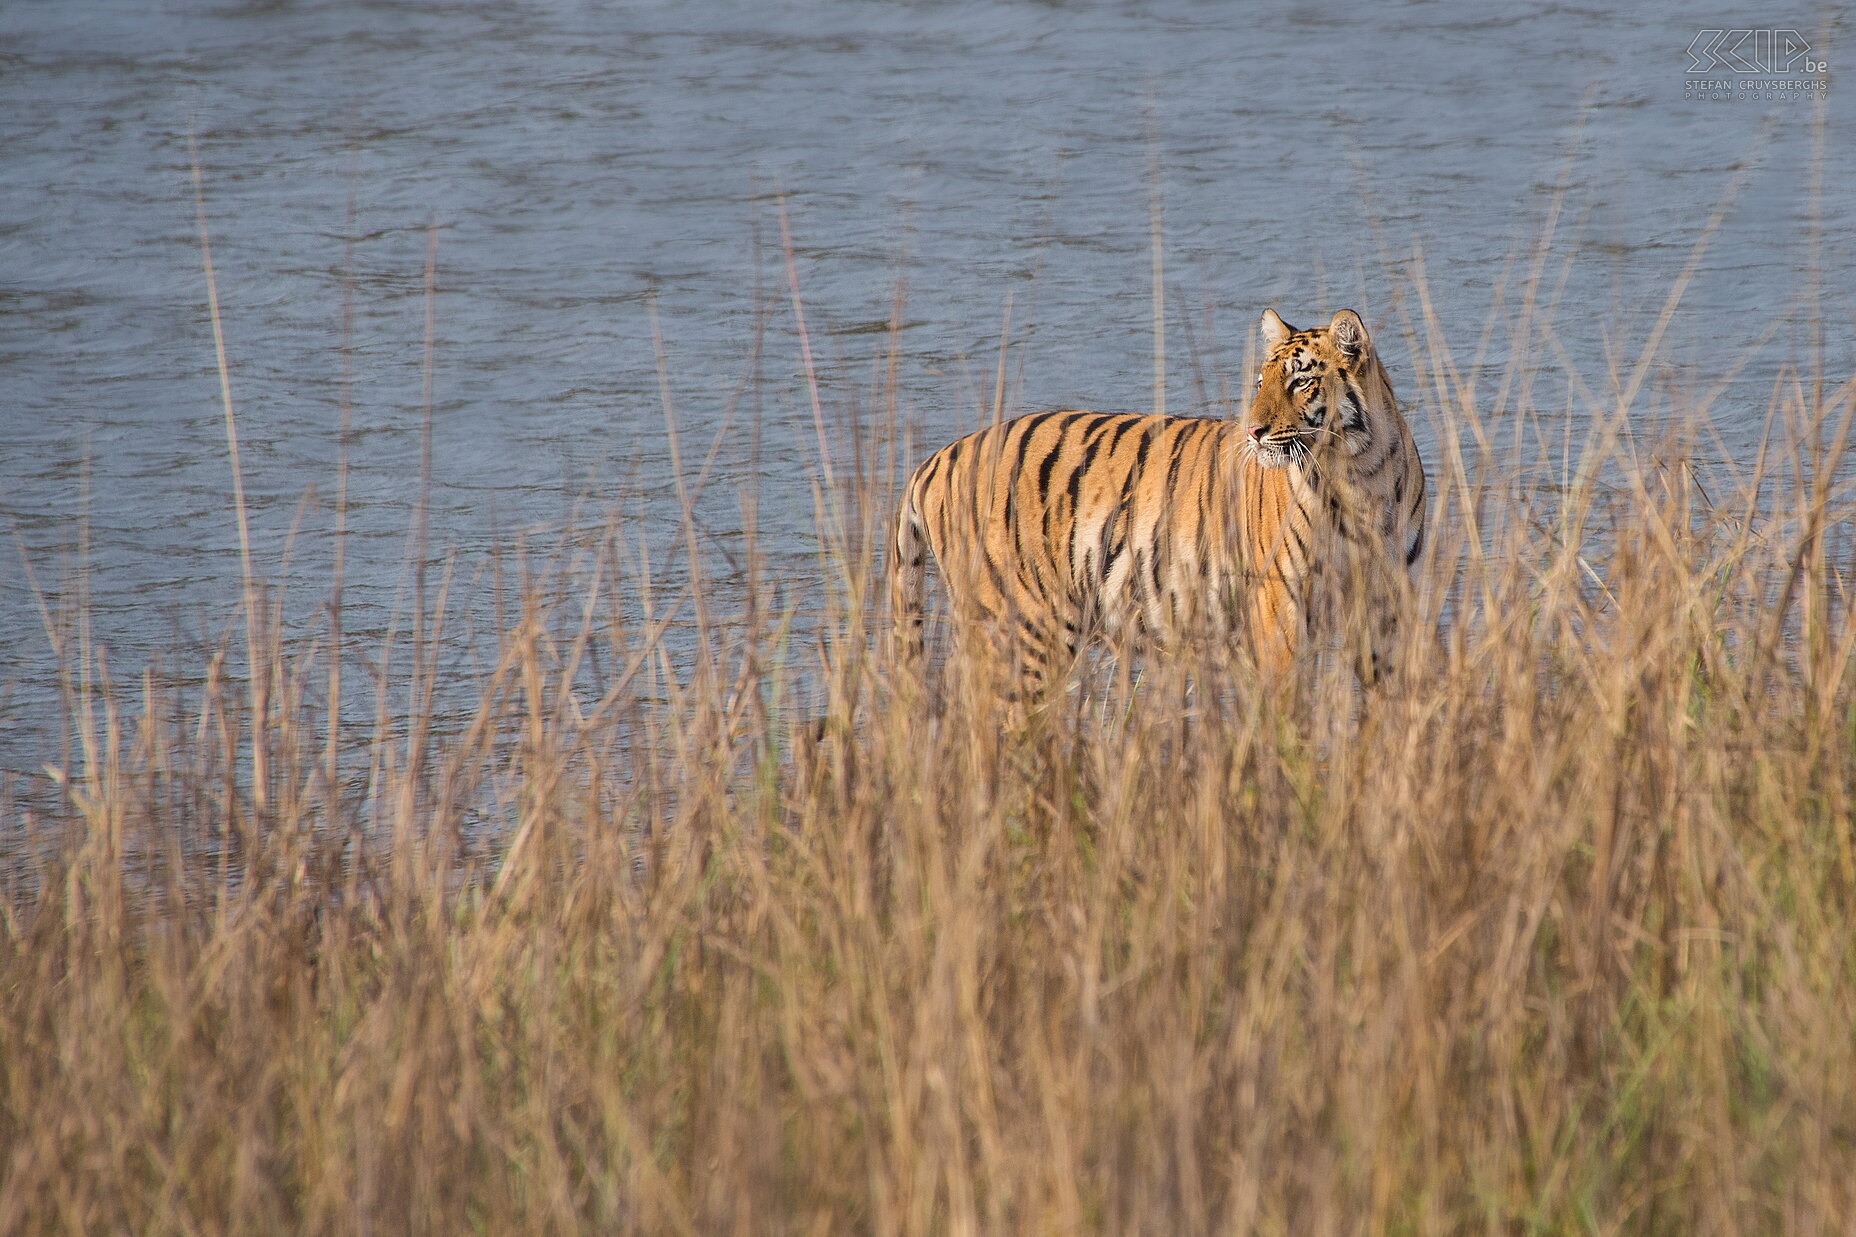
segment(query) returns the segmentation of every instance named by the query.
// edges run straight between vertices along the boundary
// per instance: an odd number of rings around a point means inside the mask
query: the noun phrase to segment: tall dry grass
[[[1340,666],[1317,663],[1292,693],[1260,691],[1236,657],[1099,674],[1027,725],[1014,725],[956,658],[923,701],[897,692],[881,644],[867,638],[895,439],[880,433],[820,491],[823,547],[808,578],[751,556],[738,580],[707,576],[694,527],[674,597],[615,528],[586,552],[511,570],[504,626],[475,670],[443,660],[444,586],[374,663],[406,676],[355,722],[369,684],[349,666],[347,710],[328,631],[288,638],[259,572],[245,587],[244,646],[201,666],[198,686],[114,680],[73,618],[56,622],[75,744],[56,807],[8,823],[0,913],[0,1233],[1842,1233],[1856,1213],[1856,861],[1850,809],[1856,745],[1846,499],[1836,486],[1852,390],[1799,380],[1776,391],[1761,455],[1725,461],[1626,431],[1659,382],[1570,383],[1593,427],[1581,445],[1527,396],[1541,357],[1519,347],[1501,386],[1477,393],[1418,281],[1407,297],[1403,388],[1434,435],[1432,552],[1396,681],[1363,694]],[[822,711],[824,739],[796,763],[792,738]]]

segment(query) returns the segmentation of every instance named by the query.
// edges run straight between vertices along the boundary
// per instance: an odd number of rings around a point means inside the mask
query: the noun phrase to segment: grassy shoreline
[[[1851,388],[1798,385],[1774,407],[1771,456],[1707,478],[1679,440],[1645,449],[1624,428],[1641,373],[1577,457],[1542,461],[1563,484],[1531,498],[1436,334],[1407,333],[1435,434],[1433,544],[1398,681],[1370,694],[1324,663],[1289,693],[1258,691],[1240,653],[1149,667],[1137,687],[1101,675],[1028,728],[1003,721],[991,686],[949,668],[931,710],[901,692],[870,619],[883,590],[869,563],[888,506],[879,468],[827,483],[818,580],[777,582],[751,560],[734,592],[707,588],[693,524],[683,593],[670,605],[614,540],[561,574],[519,587],[491,659],[445,691],[476,703],[438,715],[440,581],[399,645],[412,703],[349,674],[349,704],[374,692],[374,724],[336,742],[341,693],[321,635],[284,640],[259,578],[245,583],[249,676],[208,665],[191,693],[113,682],[80,645],[64,666],[77,743],[59,814],[13,836],[0,907],[0,1232],[1283,1233],[1838,1232],[1856,1206],[1856,907],[1856,714],[1845,495],[1833,486],[1849,434]],[[819,709],[825,741],[797,763],[790,738]],[[890,460],[895,440],[872,435],[859,460]],[[664,633],[679,613],[695,631],[673,654]]]

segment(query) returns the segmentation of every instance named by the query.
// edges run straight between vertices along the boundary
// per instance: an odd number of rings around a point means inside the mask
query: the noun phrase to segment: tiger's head
[[[1258,463],[1274,469],[1329,458],[1333,452],[1347,459],[1359,456],[1373,444],[1375,430],[1396,407],[1390,383],[1360,317],[1350,309],[1337,312],[1327,326],[1299,332],[1270,309],[1264,312],[1260,325],[1266,351],[1249,414],[1249,444]]]

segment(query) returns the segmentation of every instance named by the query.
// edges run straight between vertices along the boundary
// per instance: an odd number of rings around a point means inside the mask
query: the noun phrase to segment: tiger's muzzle
[[[1256,461],[1265,468],[1280,468],[1304,461],[1312,450],[1314,443],[1314,432],[1294,428],[1274,431],[1266,424],[1259,423],[1249,426],[1249,433]]]

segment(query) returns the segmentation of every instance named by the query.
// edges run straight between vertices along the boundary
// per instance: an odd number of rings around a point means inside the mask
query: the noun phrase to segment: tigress
[[[1035,692],[1068,667],[1086,638],[1128,635],[1165,646],[1204,632],[1216,637],[1248,634],[1262,670],[1279,676],[1314,630],[1351,640],[1362,678],[1375,681],[1388,665],[1396,603],[1425,546],[1426,485],[1422,461],[1369,334],[1357,313],[1342,309],[1323,327],[1298,332],[1270,308],[1260,318],[1265,354],[1246,418],[1235,420],[1063,410],[1020,416],[964,436],[921,462],[908,481],[895,523],[889,586],[893,620],[907,655],[921,655],[926,554],[932,553],[952,602],[957,633],[990,623],[987,645],[1015,644],[1026,687]]]

